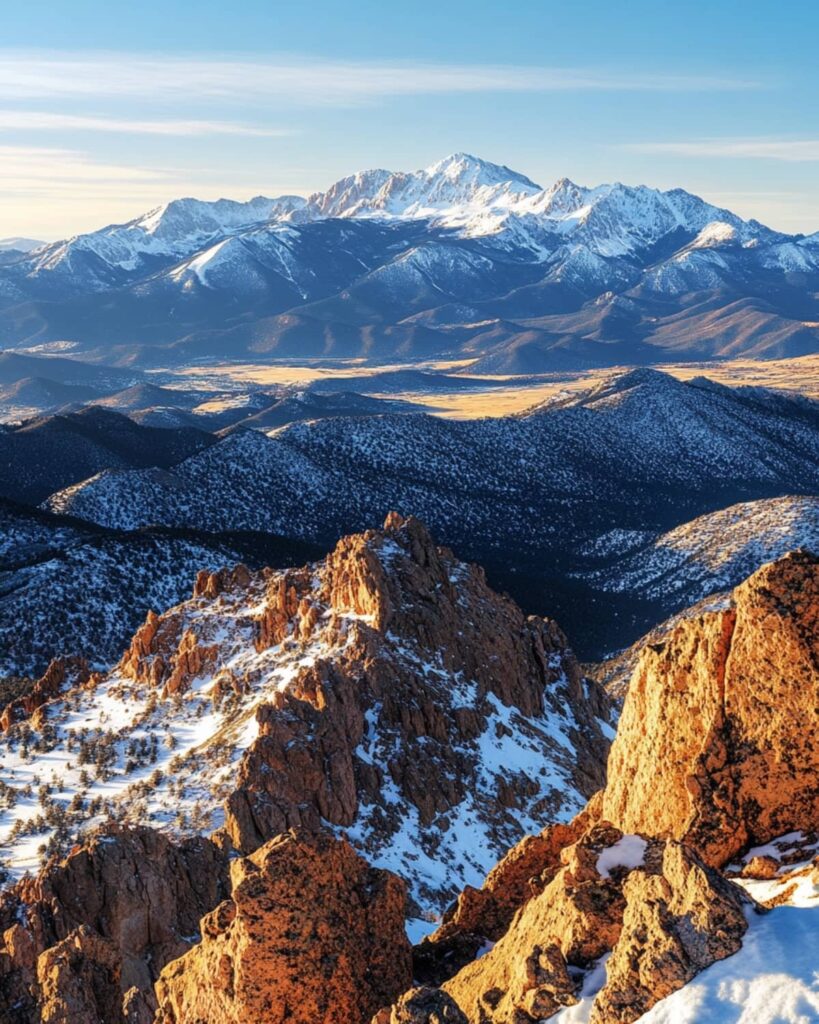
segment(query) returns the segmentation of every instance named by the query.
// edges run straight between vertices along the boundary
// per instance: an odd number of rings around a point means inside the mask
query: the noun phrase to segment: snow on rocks
[[[605,848],[597,859],[597,870],[603,878],[610,879],[612,869],[617,868],[633,869],[643,865],[647,846],[646,840],[638,835],[625,835],[611,846]]]
[[[554,623],[525,618],[515,605],[489,591],[479,570],[461,565],[444,549],[437,549],[418,522],[391,516],[384,530],[344,539],[327,560],[298,570],[250,572],[242,567],[198,576],[193,598],[159,616],[149,615],[116,670],[59,694],[0,737],[2,776],[0,834],[6,866],[15,875],[35,870],[44,856],[67,849],[83,832],[110,819],[153,826],[176,836],[221,829],[245,853],[290,825],[329,826],[345,834],[374,864],[394,869],[409,881],[414,915],[439,912],[456,890],[480,878],[507,847],[546,817],[570,818],[600,783],[607,744],[599,720],[609,714],[600,693],[584,687],[575,661]]]

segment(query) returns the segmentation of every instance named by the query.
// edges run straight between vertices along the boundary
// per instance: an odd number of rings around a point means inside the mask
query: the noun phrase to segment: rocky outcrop
[[[606,965],[606,983],[595,1000],[590,1024],[630,1024],[663,998],[678,989],[711,964],[738,951],[747,926],[746,910],[750,901],[743,892],[712,869],[707,868],[686,846],[669,840],[664,845],[656,872],[639,870],[629,872],[622,884],[625,906],[620,936]],[[659,851],[654,848],[651,855],[659,859]]]
[[[557,825],[522,841],[493,869],[481,890],[465,889],[434,935],[415,949],[418,976],[442,985],[474,1024],[522,1024],[547,1018],[578,998],[580,977],[607,953],[606,982],[594,1001],[591,1024],[629,1024],[708,965],[738,950],[747,925],[748,896],[716,870],[743,850],[787,833],[812,834],[819,814],[819,748],[815,726],[819,696],[819,559],[802,551],[762,568],[734,591],[729,607],[683,620],[663,643],[646,647],[630,687],[609,763],[608,785],[570,825]],[[759,854],[734,873],[746,878],[783,878],[777,859]]]
[[[593,1001],[590,1024],[629,1024],[710,964],[738,950],[754,903],[717,869],[749,846],[814,825],[819,811],[816,712],[819,690],[819,559],[800,552],[762,569],[735,591],[729,608],[684,620],[663,643],[646,649],[630,689],[603,790],[604,700],[584,679],[555,624],[530,617],[488,588],[481,572],[434,545],[421,524],[391,514],[383,529],[344,539],[326,562],[285,573],[236,571],[199,575],[193,603],[148,619],[123,659],[115,684],[132,694],[148,687],[154,708],[182,703],[211,681],[211,707],[228,692],[240,702],[257,692],[251,716],[230,720],[219,736],[253,725],[219,833],[177,844],[149,829],[114,828],[10,890],[0,901],[0,1020],[81,1024],[172,1024],[368,1024],[535,1024],[578,1002],[583,984],[606,956],[605,982]],[[370,867],[347,841],[328,835],[328,824],[374,854],[405,848],[400,866],[415,887],[412,914],[422,898],[435,907],[453,888],[450,880],[433,889],[416,862],[475,858],[480,841],[511,848],[478,888],[464,887],[434,935],[411,954],[404,934],[405,888],[394,874]],[[776,878],[797,887],[817,870],[799,860],[816,839],[805,836],[783,861],[764,851],[731,869],[744,879]],[[576,816],[521,839],[522,821],[568,815],[567,791],[592,797]],[[68,677],[55,670],[51,684],[59,697]],[[272,664],[271,686],[254,691]]]
[[[730,608],[682,621],[664,643],[645,649],[631,683],[609,762],[609,778],[603,802],[603,815],[624,830],[669,835],[691,844],[710,864],[723,865],[742,849],[792,831],[812,828],[819,819],[819,559],[802,551],[763,567],[734,591]]]
[[[195,633],[183,628],[179,636],[179,617],[172,613],[165,617],[158,616],[153,612],[149,612],[146,621],[135,634],[118,667],[124,678],[161,688],[162,698],[186,691],[192,680],[215,662],[218,650],[216,645],[200,645]],[[209,580],[203,584],[204,592],[218,590],[217,585],[210,582],[212,577],[219,579],[218,574],[207,574]],[[194,592],[198,590],[201,581],[198,576]]]
[[[17,1024],[47,1020],[86,1024],[102,1019],[108,1024],[144,1024],[136,1009],[141,1001],[128,991],[134,989],[153,1013],[152,985],[163,966],[186,951],[198,930],[199,919],[225,896],[227,883],[226,856],[209,840],[196,838],[175,845],[167,837],[148,828],[114,828],[74,850],[64,861],[47,865],[36,879],[25,879],[4,894],[0,903],[0,981],[0,1019],[13,1008]]]
[[[331,658],[318,658],[258,712],[259,737],[244,757],[237,788],[228,801],[227,830],[235,847],[249,853],[268,837],[291,827],[317,828],[322,822],[350,828],[364,811],[370,819],[366,849],[374,853],[402,824],[384,791],[394,786],[404,806],[414,810],[429,839],[431,857],[454,810],[483,788],[480,811],[498,854],[521,834],[518,822],[522,808],[545,816],[560,815],[566,791],[543,795],[536,779],[512,765],[480,784],[476,751],[481,737],[494,730],[500,739],[510,732],[500,710],[516,711],[522,731],[546,714],[570,712],[575,723],[570,735],[578,754],[571,758],[546,730],[531,736],[542,757],[558,759],[575,789],[587,797],[600,785],[606,744],[597,717],[609,714],[602,694],[593,688],[586,693],[579,669],[555,623],[524,616],[512,602],[491,592],[480,569],[457,563],[449,551],[437,548],[419,521],[390,514],[383,530],[343,538],[319,570],[292,571],[272,579],[256,627],[257,650],[288,643],[318,643],[334,652]]]
[[[70,656],[53,658],[45,672],[27,693],[9,702],[0,712],[0,731],[6,731],[33,715],[37,710],[71,686],[86,684],[91,675],[87,662],[83,657]]]
[[[440,989],[423,987],[409,990],[391,1007],[385,1008],[373,1017],[372,1024],[468,1024],[467,1019],[452,998]]]
[[[40,993],[41,1021],[45,1024],[75,1024],[88,1021],[116,1021],[122,1019],[121,957],[115,944],[83,924],[54,946],[44,951],[37,960],[37,981]]]
[[[547,868],[498,941],[441,986],[454,999],[471,1024],[534,1024],[578,1002],[583,976],[609,953],[606,984],[596,998],[592,1018],[594,1024],[630,1024],[662,997],[680,987],[707,965],[738,950],[747,925],[745,910],[752,903],[741,890],[704,864],[690,848],[676,842],[623,834],[606,822],[600,822],[562,851],[557,872]],[[446,940],[446,930],[430,941]]]
[[[394,999],[411,981],[411,953],[404,931],[405,892],[403,883],[389,872],[373,869],[345,843],[323,834],[290,832],[267,843],[250,856],[231,863],[231,896],[202,920],[202,943],[163,970],[156,987],[161,1024],[365,1024],[380,1007]]]

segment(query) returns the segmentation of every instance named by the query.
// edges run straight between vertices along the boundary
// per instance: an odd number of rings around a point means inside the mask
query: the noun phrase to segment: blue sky
[[[819,62],[816,58],[819,6],[814,0],[679,2],[474,2],[417,0],[411,4],[356,2],[275,3],[270,0],[101,2],[94,0],[32,0],[4,7],[0,51],[0,237],[21,234],[52,239],[131,217],[174,196],[232,197],[312,191],[353,170],[376,166],[414,170],[454,151],[467,151],[511,166],[545,185],[564,175],[586,185],[615,180],[666,187],[681,186],[786,231],[819,231]]]

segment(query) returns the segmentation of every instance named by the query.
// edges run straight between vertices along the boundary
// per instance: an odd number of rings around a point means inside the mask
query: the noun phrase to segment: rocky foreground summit
[[[585,681],[563,635],[552,621],[524,616],[512,601],[489,590],[481,569],[461,563],[446,549],[436,547],[422,523],[392,514],[383,528],[342,539],[327,560],[298,569],[253,573],[242,567],[198,574],[192,599],[160,615],[150,613],[115,670],[105,675],[89,672],[82,660],[58,660],[31,691],[3,709],[0,755],[9,779],[3,825],[9,871],[36,870],[38,858],[68,854],[65,866],[129,880],[143,844],[133,827],[153,826],[174,842],[203,842],[223,881],[204,901],[164,896],[161,912],[138,884],[125,915],[149,921],[150,941],[122,944],[117,912],[66,915],[61,896],[59,913],[24,880],[7,896],[1,924],[22,924],[6,952],[13,1001],[35,1020],[47,987],[35,970],[37,958],[84,927],[108,940],[123,997],[134,985],[153,1004],[152,985],[163,966],[193,943],[197,929],[180,921],[199,916],[228,894],[227,857],[252,854],[291,828],[306,838],[325,829],[343,837],[377,866],[398,873],[408,885],[407,915],[416,922],[437,915],[465,884],[477,884],[505,849],[546,820],[569,820],[602,783],[609,740],[608,706],[602,691]],[[101,826],[105,834],[79,852],[71,846]],[[134,959],[145,965],[140,983],[126,964]],[[44,756],[53,775],[42,777],[34,753]],[[146,857],[159,873],[164,854]],[[81,930],[71,941],[84,947],[89,937]],[[174,942],[155,940],[164,927]],[[42,878],[65,869],[51,864]]]
[[[111,714],[117,694],[150,693],[152,707],[111,742],[128,744],[164,710],[184,735],[187,711],[226,693],[242,708],[201,727],[190,753],[217,764],[215,738],[250,736],[231,753],[224,813],[212,837],[179,838],[152,797],[146,815],[169,834],[117,823],[10,889],[0,904],[0,1020],[133,1024],[270,1024],[532,1024],[577,1010],[592,1024],[628,1024],[653,1012],[711,964],[745,956],[744,940],[770,906],[815,906],[818,885],[819,755],[816,744],[819,685],[819,558],[799,552],[764,567],[734,591],[730,607],[683,620],[662,645],[646,648],[629,691],[605,779],[597,761],[605,704],[584,682],[554,624],[524,618],[512,603],[489,592],[480,573],[433,545],[421,524],[390,515],[384,529],[344,539],[324,563],[283,574],[202,573],[192,601],[145,623],[111,679],[87,679],[79,693],[56,693],[8,731],[4,755],[51,725],[63,743],[59,716],[88,713],[91,700]],[[438,901],[515,828],[521,834],[479,887],[468,881],[431,935],[410,953],[403,922]],[[806,985],[793,990],[792,1003],[812,1007],[815,993]],[[584,807],[565,793],[596,791]],[[109,786],[124,769],[112,760]]]
[[[786,902],[799,883],[788,885],[789,869],[802,858],[816,857],[819,810],[819,558],[799,551],[759,570],[735,591],[729,608],[683,621],[664,643],[646,649],[635,672],[609,759],[607,785],[569,826],[554,826],[516,846],[490,874],[481,890],[465,889],[437,932],[419,947],[417,960],[427,980],[438,981],[474,1024],[526,1024],[548,1018],[585,998],[591,1024],[630,1024],[713,962],[736,953],[758,907],[746,891],[719,872],[748,850],[786,835],[797,851],[777,861],[777,845],[768,845],[768,860],[751,859],[745,874],[781,881],[783,890],[772,902]],[[819,884],[819,861],[814,859],[811,876],[814,905]]]

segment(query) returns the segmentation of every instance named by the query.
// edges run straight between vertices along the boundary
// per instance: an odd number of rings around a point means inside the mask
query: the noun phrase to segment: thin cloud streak
[[[282,137],[297,134],[294,130],[262,127],[222,121],[198,120],[142,120],[66,114],[34,111],[0,110],[0,130],[47,131],[85,131],[124,134],[183,136],[200,136],[223,135],[263,137]]]
[[[152,169],[99,162],[79,152],[58,148],[12,146],[0,145],[0,184],[3,190],[42,181],[53,188],[58,183],[76,182],[91,183],[135,183],[149,181],[164,181],[170,178],[165,172]]]
[[[197,175],[183,169],[131,166],[96,160],[88,154],[65,148],[0,145],[0,221],[8,235],[24,234],[24,226],[32,237],[44,238],[65,237],[79,231],[95,230],[107,224],[124,222],[171,199],[192,194],[204,199],[232,198],[247,199],[260,193],[275,195],[294,192],[271,182],[252,180],[227,182],[211,179],[204,170]]]
[[[456,93],[604,91],[692,92],[722,90],[730,91],[759,88],[757,81],[720,75],[682,75],[535,66],[447,64],[427,62],[343,62],[275,55],[267,59],[190,59],[172,55],[40,53],[0,50],[0,92],[7,100],[58,97],[127,96],[175,98],[277,99],[317,106],[352,106],[368,104],[385,97]]]
[[[699,158],[711,157],[745,159],[763,159],[797,163],[819,161],[819,140],[779,140],[767,138],[713,138],[697,140],[672,142],[650,142],[625,144],[621,147],[636,152]]]

